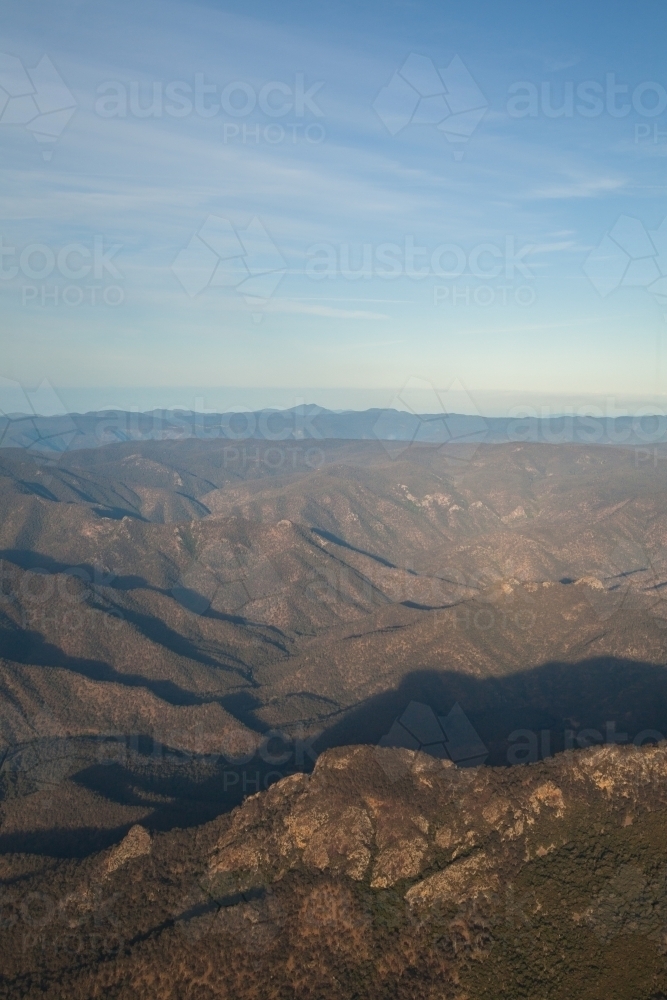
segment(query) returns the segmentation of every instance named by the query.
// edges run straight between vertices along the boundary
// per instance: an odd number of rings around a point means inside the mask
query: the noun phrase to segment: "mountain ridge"
[[[667,443],[667,424],[663,413],[613,416],[565,413],[542,417],[530,406],[523,415],[508,417],[491,417],[476,413],[439,412],[425,413],[390,408],[332,411],[311,403],[283,409],[241,410],[219,413],[172,409],[154,409],[146,412],[107,410],[46,416],[35,414],[0,414],[0,447],[24,448],[37,452],[57,454],[71,449],[98,447],[120,441],[223,439],[233,442],[244,439],[280,442],[284,440],[314,442],[334,439],[433,444],[522,442],[600,444],[649,447]]]

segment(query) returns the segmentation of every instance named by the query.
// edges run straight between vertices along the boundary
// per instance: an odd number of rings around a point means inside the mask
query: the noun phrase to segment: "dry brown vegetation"
[[[7,996],[322,997],[551,997],[575,986],[582,996],[615,996],[658,997],[663,984],[660,821],[665,807],[656,786],[662,751],[612,748],[549,758],[562,749],[616,737],[654,740],[667,731],[667,483],[662,461],[638,466],[632,449],[508,444],[465,450],[411,447],[392,457],[378,442],[320,442],[325,464],[316,469],[295,464],[288,474],[231,458],[224,442],[132,442],[63,456],[52,466],[16,451],[0,451],[2,601],[0,605],[0,872],[5,894],[3,987]],[[308,780],[318,752],[356,744],[376,744],[412,700],[445,716],[458,701],[486,746],[489,764],[508,764],[519,729],[538,763],[527,768],[462,771],[404,751],[329,751]],[[525,908],[510,927],[504,916],[509,891]],[[599,779],[576,761],[599,761]],[[578,969],[595,969],[595,986]]]

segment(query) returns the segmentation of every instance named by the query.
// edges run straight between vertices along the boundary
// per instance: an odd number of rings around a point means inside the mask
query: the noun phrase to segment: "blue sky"
[[[2,177],[1,378],[32,388],[46,378],[71,405],[193,405],[284,405],[303,400],[338,406],[386,405],[408,379],[464,387],[483,409],[503,410],[502,400],[647,400],[665,406],[667,297],[656,279],[667,273],[665,174],[667,155],[667,70],[664,59],[664,3],[552,5],[476,2],[456,6],[427,3],[223,3],[26,0],[3,12],[2,52],[33,72],[46,54],[74,100],[75,110],[55,142],[37,142],[41,126],[0,116]],[[482,117],[463,141],[451,142],[435,120],[444,95],[450,116],[469,99],[471,77]],[[232,260],[209,281],[209,270],[225,252],[198,235],[211,215]],[[375,108],[406,109],[409,116],[431,114],[431,123],[406,122],[393,136]],[[3,62],[19,120],[25,98],[14,62]],[[442,92],[412,110],[410,94],[440,83]],[[47,112],[69,103],[48,79]],[[524,96],[525,115],[508,103]]]

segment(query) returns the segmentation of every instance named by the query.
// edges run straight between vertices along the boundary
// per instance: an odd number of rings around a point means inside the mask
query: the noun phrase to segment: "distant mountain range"
[[[10,414],[0,416],[0,447],[22,448],[44,453],[93,448],[118,442],[198,438],[204,440],[227,439],[231,442],[250,439],[277,442],[288,440],[320,441],[331,440],[363,440],[431,445],[528,442],[554,444],[602,444],[650,448],[667,442],[667,417],[656,415],[602,417],[565,415],[543,418],[534,416],[498,417],[453,413],[416,414],[412,412],[377,408],[360,411],[331,411],[315,405],[302,405],[285,410],[269,409],[239,412],[205,413],[188,410],[157,409],[142,413],[118,410],[44,416],[33,414]]]

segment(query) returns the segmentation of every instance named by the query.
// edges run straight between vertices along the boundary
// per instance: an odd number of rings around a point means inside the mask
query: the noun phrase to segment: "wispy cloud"
[[[534,189],[526,197],[536,199],[571,199],[594,198],[620,191],[625,187],[627,182],[623,179],[611,177],[583,177],[563,182],[550,184],[543,187]]]
[[[355,310],[345,309],[319,304],[311,304],[299,301],[280,299],[274,299],[268,306],[268,311],[273,312],[316,316],[326,318],[353,320],[361,319],[374,320],[390,320],[390,315],[361,309]]]
[[[399,380],[408,362],[502,385],[549,378],[559,364],[563,380],[652,378],[652,362],[637,358],[637,336],[649,341],[662,318],[654,301],[623,288],[602,302],[581,269],[586,247],[596,247],[621,213],[655,226],[664,213],[664,143],[635,142],[635,124],[653,124],[631,110],[627,117],[513,118],[506,109],[511,82],[568,72],[566,79],[603,81],[607,70],[633,88],[661,58],[660,39],[642,12],[634,9],[621,30],[610,14],[604,33],[595,18],[583,25],[574,51],[569,14],[540,10],[525,24],[488,2],[482,19],[465,7],[445,16],[436,31],[429,5],[365,6],[338,23],[321,4],[305,16],[297,3],[274,10],[265,0],[238,15],[226,4],[177,0],[92,4],[84,0],[27,0],[3,12],[3,49],[33,65],[47,52],[76,98],[77,108],[46,169],[33,138],[23,127],[2,125],[1,233],[5,248],[44,244],[55,254],[67,243],[90,245],[94,233],[123,246],[116,258],[127,300],[117,310],[55,306],[52,288],[61,278],[48,276],[28,309],[21,304],[21,276],[0,281],[0,351],[35,383],[43,376],[58,381],[114,379],[201,378],[215,360],[226,377],[267,385],[298,372],[304,384],[320,384],[323,375],[345,385],[354,346],[368,351],[354,378]],[[413,49],[443,66],[458,53],[487,98],[489,109],[456,160],[453,147],[435,125],[411,125],[392,137],[373,109],[373,101]],[[106,80],[140,83],[144,93],[179,79],[193,85],[197,73],[220,90],[236,81],[258,94],[265,82],[321,81],[317,102],[324,115],[271,117],[257,105],[246,118],[227,114],[104,118],[95,113],[96,89]],[[207,287],[191,300],[170,268],[210,213],[239,229],[258,217],[288,265],[258,324],[243,297],[232,288]],[[412,247],[432,273],[425,281],[363,277],[353,283],[340,277],[341,248],[357,261],[369,244],[374,262],[382,245],[398,244],[404,261]],[[458,278],[440,278],[439,302],[434,302],[433,251],[450,244],[466,260]],[[531,244],[535,300],[524,308],[515,297],[521,269],[504,257]],[[314,244],[325,242],[337,257],[336,279],[313,283],[304,267]],[[313,121],[323,125],[322,142],[307,142],[301,129],[277,143],[265,140],[265,126]],[[481,297],[470,280],[475,255],[498,260],[499,275]],[[484,353],[457,334],[467,329],[490,332]],[[363,324],[392,338],[368,344],[357,336]],[[616,30],[624,48],[610,45]],[[513,270],[516,285],[502,289]]]

